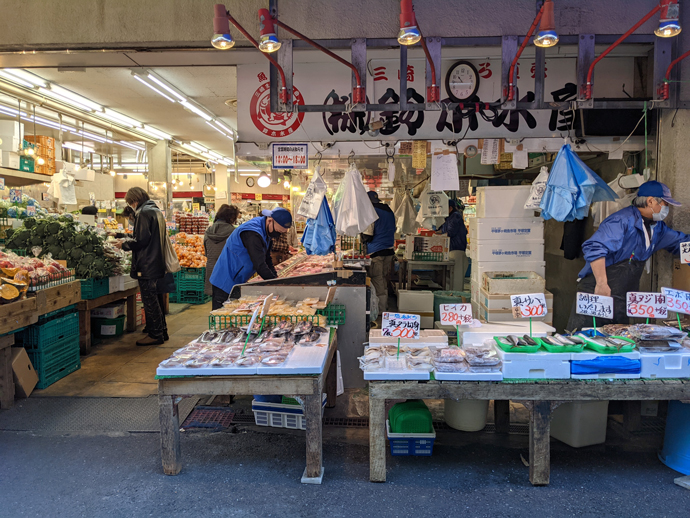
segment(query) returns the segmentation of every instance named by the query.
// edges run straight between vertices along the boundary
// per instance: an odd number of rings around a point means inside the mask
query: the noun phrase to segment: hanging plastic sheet
[[[406,192],[405,190],[400,188],[396,188],[395,190],[393,199],[390,205],[391,210],[395,213],[402,203],[404,201]]]
[[[412,198],[408,193],[402,202],[398,206],[395,212],[397,232],[404,234],[412,234],[416,232],[417,228],[419,228],[419,224],[416,220],[417,215]]]
[[[367,195],[358,170],[352,164],[334,197],[335,223],[336,233],[342,235],[355,236],[368,228],[378,217],[372,203]]]
[[[325,197],[324,196],[316,218],[312,218],[308,219],[301,241],[305,248],[307,255],[326,255],[335,251],[336,235],[335,226],[331,212]]]
[[[524,210],[540,210],[540,203],[544,193],[549,176],[548,168],[544,166],[541,169],[539,174],[532,184],[530,191],[530,194],[524,206]]]
[[[307,218],[316,218],[319,212],[325,195],[327,190],[327,186],[320,174],[318,166],[306,191],[298,210],[298,214]]]
[[[564,144],[553,163],[545,191],[540,204],[542,211],[542,216],[545,220],[552,219],[559,221],[570,221],[587,217],[591,203],[603,201],[612,201],[618,199],[618,195],[572,151],[569,144]]]

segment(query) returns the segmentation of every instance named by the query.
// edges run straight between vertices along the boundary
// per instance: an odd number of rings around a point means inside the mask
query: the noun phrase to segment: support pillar
[[[166,212],[166,217],[170,211],[170,204],[172,201],[172,173],[171,150],[167,141],[158,141],[155,145],[147,144],[148,178],[147,191],[152,200],[159,200]],[[156,191],[155,187],[159,188]]]

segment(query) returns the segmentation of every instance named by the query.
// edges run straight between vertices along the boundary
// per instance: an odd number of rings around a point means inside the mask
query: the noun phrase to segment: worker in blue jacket
[[[464,291],[464,281],[469,262],[466,255],[467,241],[467,229],[463,218],[464,204],[451,199],[449,202],[449,215],[437,233],[441,234],[445,234],[450,238],[449,259],[455,263],[453,274],[453,291]]]
[[[631,205],[614,213],[603,221],[596,232],[582,246],[584,258],[588,262],[579,274],[577,291],[613,297],[614,301],[614,313],[612,319],[597,319],[597,324],[620,323],[628,323],[626,308],[626,292],[639,291],[640,279],[646,262],[658,249],[664,249],[675,255],[679,253],[679,244],[690,240],[688,235],[669,228],[663,221],[669,213],[669,205],[680,206],[681,204],[672,198],[670,190],[665,184],[655,181],[648,181],[641,185]],[[573,304],[567,329],[572,330],[590,326],[592,322],[591,316],[576,315],[576,304]]]
[[[366,245],[367,253],[371,259],[371,265],[369,269],[369,275],[379,301],[379,315],[388,310],[387,306],[388,296],[388,280],[393,262],[396,226],[395,215],[388,205],[381,202],[376,191],[369,191],[367,194],[374,207],[378,217],[362,234],[362,240]]]
[[[225,245],[213,269],[209,282],[219,290],[214,290],[214,298],[222,299],[221,304],[226,300],[235,285],[244,283],[257,273],[265,280],[276,278],[277,274],[270,255],[272,241],[288,231],[292,224],[292,215],[287,209],[277,208],[271,211],[265,209],[262,216],[255,217],[236,228],[227,240]]]

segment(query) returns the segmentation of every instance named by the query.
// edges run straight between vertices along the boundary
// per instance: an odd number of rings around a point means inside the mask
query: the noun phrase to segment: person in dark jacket
[[[136,342],[140,346],[163,344],[168,339],[167,328],[164,312],[161,302],[162,297],[158,296],[159,288],[158,284],[165,278],[166,270],[165,261],[163,253],[163,235],[161,231],[161,220],[165,229],[164,217],[157,206],[143,189],[139,187],[129,188],[124,200],[135,212],[133,239],[124,241],[121,246],[123,250],[132,251],[131,277],[138,280],[146,318],[146,327],[148,331],[148,336]]]
[[[371,265],[369,269],[369,275],[379,301],[379,314],[388,311],[387,305],[388,297],[388,279],[393,263],[396,225],[395,215],[388,205],[381,202],[376,192],[370,190],[367,194],[379,218],[367,228],[362,235],[362,239],[367,248],[367,253],[371,259]]]
[[[465,274],[468,268],[468,259],[466,254],[467,242],[467,229],[465,225],[463,217],[464,205],[454,200],[449,200],[449,215],[444,223],[439,230],[439,233],[447,235],[450,239],[449,257],[455,264],[453,273],[453,291],[463,291],[464,285]]]
[[[212,310],[219,309],[228,297],[228,293],[210,284],[210,277],[217,261],[220,256],[228,238],[236,228],[235,224],[241,214],[239,208],[234,205],[223,204],[216,214],[214,222],[205,232],[204,237],[204,248],[207,259],[206,269],[205,290],[206,295],[212,296]]]
[[[278,208],[271,211],[265,209],[262,216],[256,217],[239,226],[229,237],[211,275],[210,281],[212,285],[230,294],[235,284],[243,284],[256,273],[266,280],[276,278],[277,274],[272,262],[270,254],[272,240],[287,232],[292,225],[292,214],[286,209]]]

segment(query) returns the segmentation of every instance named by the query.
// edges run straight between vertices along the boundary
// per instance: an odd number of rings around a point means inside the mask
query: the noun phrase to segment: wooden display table
[[[124,291],[120,291],[89,300],[83,300],[76,305],[79,312],[80,328],[80,349],[82,355],[89,354],[91,347],[91,324],[90,311],[101,306],[127,298],[127,314],[126,331],[131,332],[136,331],[136,296],[139,291],[139,286]]]
[[[413,289],[412,276],[413,270],[443,270],[443,289],[447,291],[451,290],[453,282],[455,263],[454,261],[426,261],[398,259],[400,263],[398,273],[398,289]]]
[[[369,381],[370,429],[370,482],[386,482],[386,454],[385,399],[464,399],[495,400],[496,426],[497,432],[508,433],[509,415],[506,407],[509,400],[518,400],[528,408],[530,415],[529,478],[532,485],[548,485],[550,477],[550,422],[552,409],[563,403],[574,401],[619,400],[635,401],[640,400],[679,400],[690,399],[690,380],[566,380],[510,382]]]
[[[337,363],[336,358],[337,342],[336,333],[332,333],[323,373],[316,375],[269,375],[173,377],[159,379],[159,393],[161,440],[161,451],[163,470],[166,475],[176,475],[181,471],[180,427],[177,400],[177,396],[210,395],[296,395],[302,397],[305,403],[304,414],[306,421],[306,468],[302,477],[302,482],[320,484],[323,476],[322,455],[322,395],[325,389],[328,407],[335,406],[337,375]]]

